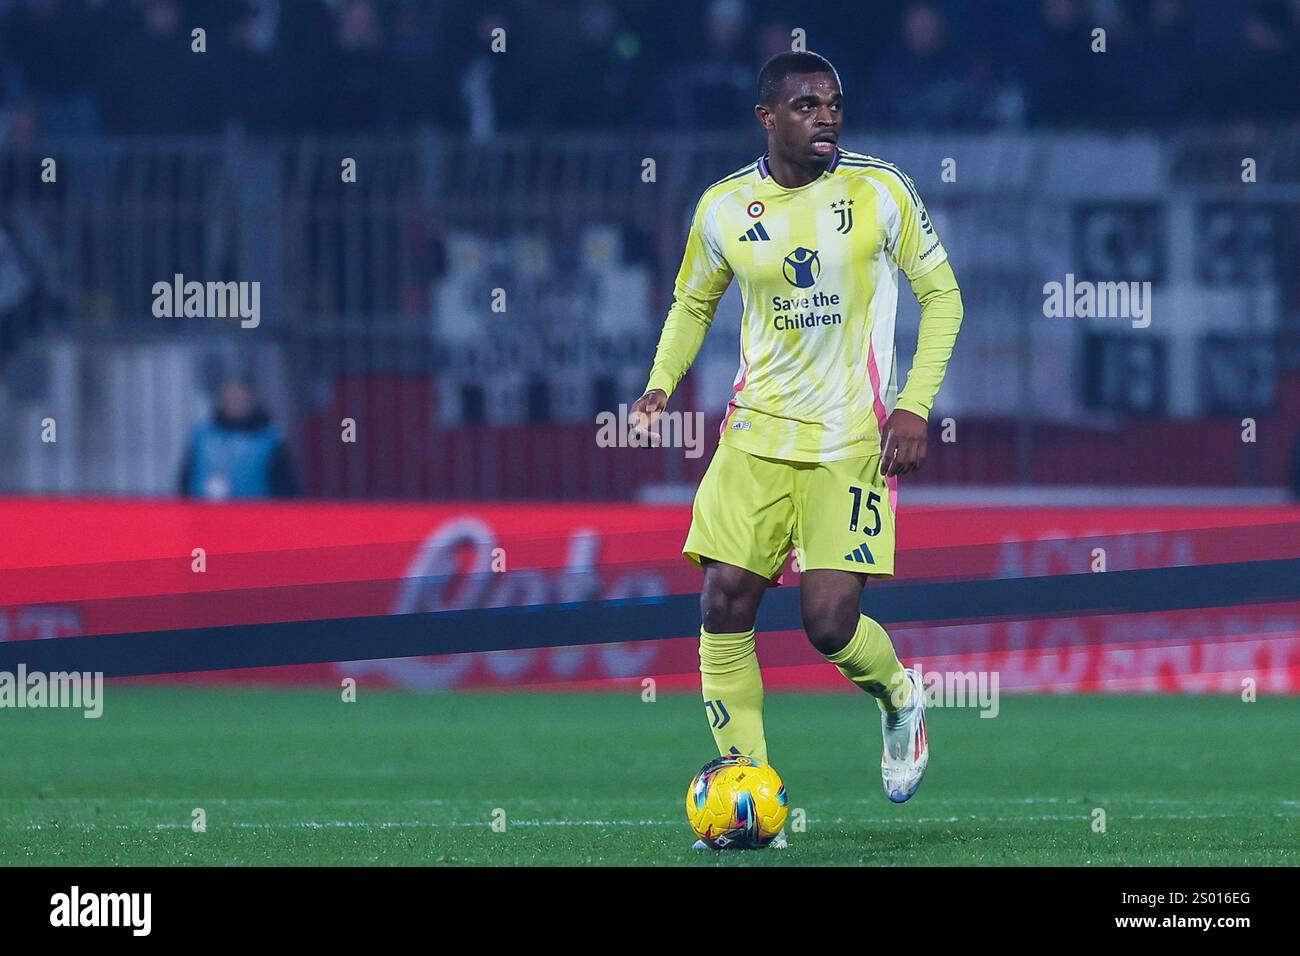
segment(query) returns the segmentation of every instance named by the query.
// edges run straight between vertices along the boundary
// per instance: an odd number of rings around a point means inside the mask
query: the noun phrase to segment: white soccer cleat
[[[928,764],[928,744],[925,715],[925,690],[920,672],[912,668],[906,668],[905,673],[912,686],[912,694],[905,709],[894,716],[882,711],[881,718],[882,734],[884,744],[881,763],[882,784],[887,795],[893,803],[902,803],[908,800],[920,786]]]

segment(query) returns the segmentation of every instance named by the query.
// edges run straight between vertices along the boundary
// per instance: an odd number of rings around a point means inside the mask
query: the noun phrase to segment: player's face
[[[802,165],[827,165],[834,154],[843,116],[842,94],[836,77],[830,73],[794,74],[787,77],[781,94],[770,108],[760,107],[760,118],[771,133],[774,143],[789,160]]]

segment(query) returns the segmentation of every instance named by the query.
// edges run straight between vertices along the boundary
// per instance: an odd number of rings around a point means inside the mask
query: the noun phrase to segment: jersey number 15
[[[873,536],[879,533],[882,523],[881,515],[876,504],[882,499],[880,495],[874,491],[867,494],[866,506],[873,516],[874,522],[872,527],[863,531],[868,536]],[[850,532],[857,532],[858,530],[863,497],[863,489],[855,486],[849,486],[849,492],[852,496],[853,502],[849,525]]]

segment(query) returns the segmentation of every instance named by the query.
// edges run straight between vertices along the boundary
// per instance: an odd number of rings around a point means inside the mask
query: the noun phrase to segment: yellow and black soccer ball
[[[782,830],[788,815],[787,796],[784,784],[776,770],[757,758],[733,754],[710,761],[692,779],[685,798],[687,818],[698,837],[713,848],[758,848],[766,845]]]

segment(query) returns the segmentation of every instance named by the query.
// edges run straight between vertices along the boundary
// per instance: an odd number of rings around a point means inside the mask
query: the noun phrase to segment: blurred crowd
[[[0,0],[0,141],[25,141],[41,134],[214,132],[235,122],[254,132],[380,132],[429,126],[487,137],[499,131],[738,127],[750,123],[755,73],[765,58],[790,46],[792,29],[805,30],[807,46],[837,63],[849,98],[849,121],[878,126],[954,129],[1055,126],[1108,128],[1295,118],[1300,110],[1300,0],[900,0],[896,2],[792,3],[787,0],[498,0],[469,4],[427,0]],[[206,53],[191,53],[191,30],[206,30]],[[1091,51],[1093,29],[1106,30],[1106,53]],[[505,31],[505,53],[493,53],[489,43],[498,27]]]

